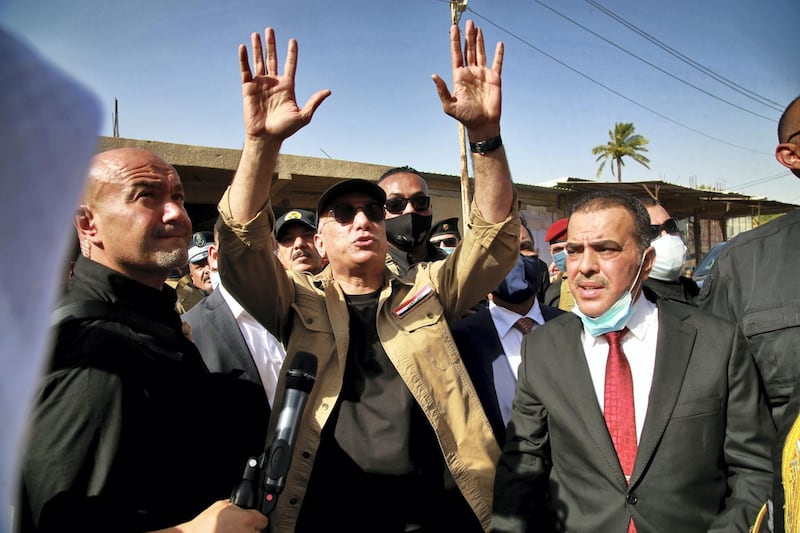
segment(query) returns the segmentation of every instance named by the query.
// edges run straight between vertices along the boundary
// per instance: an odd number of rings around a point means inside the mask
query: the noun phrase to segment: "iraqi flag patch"
[[[397,317],[402,318],[415,307],[431,297],[435,293],[430,285],[427,285],[419,291],[394,309],[393,312]]]

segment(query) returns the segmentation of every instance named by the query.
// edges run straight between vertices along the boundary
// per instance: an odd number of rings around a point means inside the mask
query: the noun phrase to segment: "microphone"
[[[317,369],[317,357],[309,353],[300,351],[296,353],[287,372],[285,391],[272,442],[266,452],[262,454],[259,466],[264,476],[262,486],[263,496],[258,498],[255,480],[260,477],[256,467],[255,459],[251,458],[246,467],[243,481],[233,492],[231,502],[246,508],[256,508],[256,499],[260,498],[262,514],[267,515],[273,510],[277,502],[277,497],[284,487],[302,415],[310,392],[315,382]]]

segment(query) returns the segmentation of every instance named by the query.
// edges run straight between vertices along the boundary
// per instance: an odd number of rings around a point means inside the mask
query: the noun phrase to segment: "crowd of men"
[[[474,197],[463,237],[454,218],[433,224],[433,208],[425,177],[411,166],[396,167],[373,180],[355,178],[340,181],[321,194],[315,210],[289,209],[276,219],[270,200],[272,181],[282,143],[307,125],[331,92],[320,89],[301,108],[295,99],[297,43],[290,39],[282,73],[273,29],[239,47],[245,141],[234,179],[220,200],[214,232],[193,232],[176,168],[149,151],[125,148],[96,154],[74,220],[81,251],[56,311],[53,348],[30,419],[14,527],[17,531],[231,531],[318,532],[333,528],[357,532],[700,531],[795,531],[797,455],[800,406],[800,296],[790,278],[800,231],[799,210],[732,240],[701,289],[682,276],[686,247],[665,208],[613,190],[593,192],[577,201],[545,234],[555,263],[549,266],[538,258],[532,236],[521,217],[500,130],[503,44],[487,56],[482,30],[468,20],[463,36],[456,25],[450,32],[452,83],[432,77],[444,112],[464,125],[474,161]],[[288,356],[303,352],[316,356],[316,376],[300,419],[282,492],[269,516],[231,503],[229,496],[249,458],[259,455],[278,430],[278,416],[293,378]],[[777,159],[800,178],[800,99],[789,104],[779,124]],[[188,266],[189,283],[204,296],[185,310],[167,279]]]

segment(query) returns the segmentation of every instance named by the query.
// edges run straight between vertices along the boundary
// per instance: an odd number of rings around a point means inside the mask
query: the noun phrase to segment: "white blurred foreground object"
[[[3,207],[0,211],[0,223],[5,235],[5,259],[0,262],[0,278],[4,283],[0,300],[0,532],[10,529],[18,491],[18,456],[24,445],[26,419],[37,383],[50,348],[50,315],[60,286],[64,280],[68,261],[66,254],[75,235],[71,216],[78,203],[91,157],[95,151],[99,124],[99,106],[94,96],[57,68],[39,56],[27,45],[0,28],[0,114],[0,180],[3,192]]]

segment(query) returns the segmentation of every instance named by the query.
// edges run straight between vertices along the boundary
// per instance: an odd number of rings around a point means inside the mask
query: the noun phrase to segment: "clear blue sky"
[[[409,164],[422,171],[459,175],[457,123],[442,113],[430,75],[435,72],[450,82],[448,40],[450,3],[442,0],[375,1],[268,0],[134,0],[124,1],[0,0],[0,22],[97,93],[105,112],[101,135],[111,135],[114,98],[119,100],[120,133],[123,137],[238,149],[242,141],[237,45],[249,42],[250,33],[271,25],[276,29],[282,65],[289,36],[299,39],[298,99],[302,101],[319,88],[333,90],[309,126],[284,143],[283,153],[393,165]],[[600,5],[694,61],[748,91],[774,102],[771,107],[722,85],[644,39],[585,0],[470,0],[460,26],[470,17],[484,28],[490,50],[499,39],[506,46],[502,130],[515,182],[537,184],[568,176],[593,179],[598,166],[590,148],[606,142],[615,121],[634,122],[637,132],[649,139],[650,171],[630,160],[623,168],[623,181],[660,179],[681,185],[704,184],[800,204],[800,182],[775,161],[776,125],[782,108],[800,92],[800,63],[797,50],[798,0],[674,0],[668,1],[596,0]],[[669,73],[665,74],[607,42],[609,41]],[[670,74],[712,94],[714,98],[673,78]],[[600,180],[615,180],[607,167]],[[544,6],[558,10],[573,23]]]

